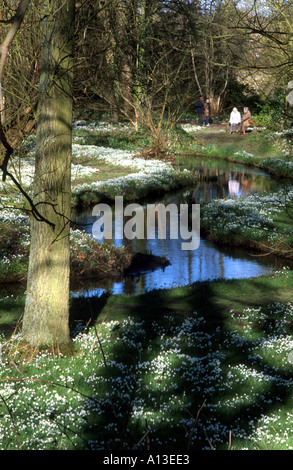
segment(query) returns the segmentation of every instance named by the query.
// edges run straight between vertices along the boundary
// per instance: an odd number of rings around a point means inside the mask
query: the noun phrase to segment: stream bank
[[[182,128],[188,133],[193,140],[193,144],[190,145],[190,150],[184,153],[185,156],[195,154],[198,156],[221,159],[254,167],[264,171],[274,177],[274,178],[292,182],[293,178],[292,145],[292,130],[280,132],[269,132],[264,129],[250,128],[245,136],[238,134],[230,135],[228,131],[228,123],[212,125],[208,128],[200,127],[195,124],[182,124]]]
[[[187,285],[200,281],[218,279],[236,279],[254,277],[271,274],[277,269],[291,265],[290,260],[281,258],[273,254],[261,257],[255,256],[257,253],[243,244],[241,248],[230,243],[221,244],[207,237],[207,218],[204,211],[216,200],[225,198],[227,204],[234,201],[245,201],[252,197],[259,197],[263,194],[277,193],[282,187],[282,182],[274,180],[269,174],[254,168],[217,159],[199,158],[195,156],[180,162],[182,166],[205,176],[199,184],[196,180],[194,187],[171,194],[166,195],[157,201],[163,203],[166,207],[170,204],[175,204],[178,208],[181,203],[195,203],[201,205],[201,237],[198,249],[188,252],[181,249],[182,238],[175,240],[170,238],[169,233],[165,240],[159,240],[157,235],[151,240],[131,240],[123,239],[106,241],[116,247],[129,246],[133,252],[152,253],[164,257],[170,261],[170,265],[164,268],[146,272],[142,271],[133,272],[131,276],[99,282],[93,281],[89,284],[74,285],[73,295],[84,295],[88,296],[101,295],[105,290],[117,294],[137,295],[153,289],[170,288]],[[76,219],[81,226],[90,233],[96,219],[88,209],[76,213]],[[240,192],[237,197],[231,196],[231,182],[238,183]],[[115,217],[113,223],[113,233],[115,229]]]
[[[120,293],[126,292],[133,293],[137,292],[136,286],[140,286],[140,290],[182,285],[205,279],[217,277],[226,278],[245,276],[262,275],[270,272],[275,267],[279,268],[284,262],[278,259],[279,252],[275,249],[272,255],[262,259],[252,257],[251,247],[243,237],[242,243],[215,232],[215,224],[210,223],[208,215],[215,209],[215,199],[228,199],[224,207],[231,206],[233,197],[238,205],[250,197],[263,193],[276,193],[287,183],[282,179],[276,179],[244,158],[244,164],[239,162],[242,158],[239,153],[241,138],[237,141],[238,149],[237,164],[218,154],[199,158],[195,155],[185,158],[177,154],[175,165],[137,158],[137,151],[118,150],[114,152],[112,148],[98,147],[80,141],[85,138],[76,136],[74,142],[73,195],[75,210],[75,221],[81,224],[72,233],[74,238],[72,280],[82,277],[89,279],[94,277],[99,282],[103,278],[107,289]],[[160,202],[164,204],[196,203],[201,205],[202,217],[201,227],[202,231],[201,246],[194,254],[183,253],[175,240],[135,242],[119,240],[111,245],[96,245],[91,236],[92,225],[96,219],[91,214],[92,205],[102,201],[111,204],[116,195],[123,195],[125,202],[144,201]],[[28,254],[29,240],[28,230],[25,233],[25,223],[21,222],[19,227],[13,227],[14,233],[7,248],[2,244],[2,265],[10,270],[9,276],[2,268],[3,279],[14,281],[20,278],[24,283],[26,267],[24,259]],[[141,253],[146,263],[147,256],[155,256],[156,263],[146,269],[142,266],[127,277],[127,288],[116,282],[130,265],[134,253]],[[126,174],[109,180],[107,165],[125,170]],[[207,131],[203,131],[206,140],[221,136],[220,130]],[[228,226],[225,218],[217,218],[219,227]],[[238,193],[232,197],[231,192],[232,185],[238,186]],[[32,157],[28,156],[28,175],[33,164]],[[149,281],[145,283],[144,278],[148,275],[144,271],[151,273]],[[20,239],[23,235],[22,253],[19,249]],[[193,140],[191,147],[195,151],[197,143]],[[253,136],[247,134],[246,145]],[[81,132],[86,132],[85,127],[81,126]],[[103,161],[106,166],[99,172],[98,168],[103,168]],[[225,134],[225,141],[230,137]],[[166,266],[166,259],[171,263]]]

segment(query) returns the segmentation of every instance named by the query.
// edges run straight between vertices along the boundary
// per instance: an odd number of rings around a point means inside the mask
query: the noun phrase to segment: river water
[[[80,283],[72,289],[72,296],[82,295],[86,296],[99,295],[108,290],[115,294],[123,294],[136,295],[153,289],[168,288],[186,285],[201,280],[247,278],[268,274],[289,263],[281,260],[264,257],[256,257],[242,249],[219,246],[201,237],[198,248],[193,250],[182,250],[182,238],[171,239],[167,234],[166,239],[160,239],[157,232],[154,239],[140,239],[129,240],[125,238],[107,240],[107,242],[119,246],[129,244],[134,252],[149,253],[165,257],[170,261],[170,265],[163,269],[143,270],[124,277],[98,281],[92,280],[85,283]],[[180,159],[180,166],[189,169],[198,170],[201,176],[201,183],[195,182],[194,188],[168,195],[155,202],[161,202],[165,205],[172,203],[178,204],[190,202],[196,204],[208,203],[217,198],[246,197],[251,194],[278,190],[281,184],[262,171],[233,163],[211,158],[188,157]],[[97,219],[90,210],[75,214],[75,219],[87,232],[92,233],[93,224]],[[123,227],[119,227],[114,214],[113,221],[113,233],[119,229],[123,231]],[[146,213],[147,201],[143,206]],[[124,224],[129,218],[119,222]]]

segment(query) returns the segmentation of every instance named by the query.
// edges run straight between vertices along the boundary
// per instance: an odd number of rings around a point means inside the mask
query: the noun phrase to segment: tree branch
[[[8,22],[12,24],[4,40],[0,46],[0,87],[1,87],[4,70],[9,48],[24,18],[24,16],[29,4],[29,0],[20,0],[14,16]],[[13,152],[13,149],[10,145],[7,140],[3,128],[2,117],[0,112],[0,140],[4,146],[6,150],[5,156],[3,161],[0,167],[3,173],[2,179],[5,181],[7,173],[7,168],[10,157]],[[2,103],[2,96],[0,96],[1,100]]]

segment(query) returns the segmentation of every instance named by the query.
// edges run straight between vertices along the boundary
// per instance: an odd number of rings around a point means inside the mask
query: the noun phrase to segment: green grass
[[[146,175],[139,175],[133,178],[133,175],[125,175],[125,178],[113,180],[106,180],[100,185],[96,186],[95,184],[83,182],[81,186],[77,187],[76,191],[73,191],[71,199],[72,203],[72,207],[85,208],[101,202],[113,203],[116,196],[123,196],[124,202],[132,202],[148,200],[154,200],[159,197],[172,191],[177,191],[183,188],[193,187],[196,175],[194,173],[180,170],[172,170],[168,171],[163,171]]]
[[[116,125],[105,123],[106,128],[101,127],[100,129],[90,128],[83,126],[79,128],[73,129],[73,138],[83,145],[93,145],[136,152],[141,153],[150,149],[153,145],[154,136],[153,136],[148,128],[141,127],[137,132],[131,125],[126,123],[122,124],[122,130],[121,127],[121,123]],[[193,140],[179,125],[175,125],[169,133],[165,140],[166,148],[165,147],[166,152],[173,152],[187,147],[192,144]],[[162,135],[164,135],[164,124],[163,122],[162,131]]]
[[[257,133],[248,133],[244,136],[235,134],[229,135],[228,133],[216,132],[209,134],[209,132],[195,135],[202,145],[215,145],[222,154],[233,155],[234,151],[241,150],[265,158],[282,158],[284,154],[283,151],[286,140],[285,138],[277,137],[274,138],[271,133],[268,133],[264,131],[260,131]]]
[[[128,175],[132,173],[138,173],[139,170],[134,168],[118,166],[104,161],[99,161],[98,166],[96,161],[94,161],[89,157],[85,157],[77,159],[76,156],[73,160],[73,164],[85,165],[97,170],[97,172],[86,176],[83,175],[79,177],[75,177],[72,183],[72,188],[80,184],[90,184],[97,181],[106,181],[110,178],[119,178]]]
[[[292,271],[283,270],[270,277],[243,280],[203,282],[177,289],[153,291],[139,296],[104,296],[100,298],[72,299],[71,316],[75,354],[67,357],[42,351],[31,360],[26,360],[17,337],[2,346],[0,445],[2,449],[92,449],[109,450],[150,448],[153,452],[183,452],[188,450],[223,449],[287,449],[293,447],[292,418],[292,393],[291,380],[293,367],[288,360],[288,354],[293,348],[292,331],[293,307],[291,303]],[[96,322],[83,330],[91,317]]]
[[[79,137],[79,143],[83,145],[93,145],[106,147],[110,147],[115,149],[128,150],[134,150],[147,148],[151,146],[151,140],[143,130],[136,132],[130,128],[128,132],[122,132],[118,130],[104,131],[98,132],[85,129],[82,128],[78,130],[73,131],[73,137]]]

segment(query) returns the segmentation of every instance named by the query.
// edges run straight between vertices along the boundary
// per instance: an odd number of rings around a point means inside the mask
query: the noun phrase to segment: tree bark
[[[36,162],[34,184],[34,201],[40,212],[51,224],[41,222],[31,217],[31,241],[26,300],[22,334],[24,339],[34,346],[63,344],[70,342],[69,327],[69,258],[70,212],[72,129],[73,50],[74,20],[75,0],[53,0],[44,2],[45,8],[42,24],[42,55],[39,102],[37,120]]]
[[[123,112],[131,122],[133,121],[135,113],[134,110],[134,98],[133,94],[134,78],[134,68],[135,62],[133,49],[136,44],[134,17],[135,5],[133,0],[119,0],[117,7],[116,14],[117,16],[118,38],[120,42],[121,52],[120,64],[121,68],[121,94],[123,102]]]

